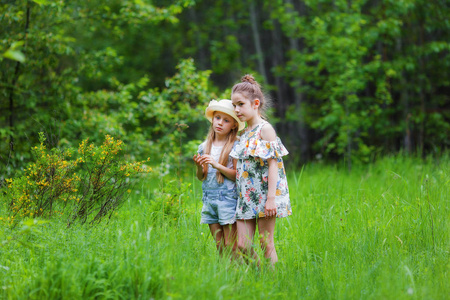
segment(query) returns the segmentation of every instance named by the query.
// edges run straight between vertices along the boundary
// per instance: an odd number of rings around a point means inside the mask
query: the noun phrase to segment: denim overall
[[[210,165],[209,164],[207,177],[202,184],[203,197],[202,199],[203,205],[201,217],[201,224],[211,224],[218,223],[221,225],[231,224],[235,223],[235,215],[237,200],[237,191],[235,182],[230,180],[225,177],[222,184],[217,183],[216,174],[217,170]]]

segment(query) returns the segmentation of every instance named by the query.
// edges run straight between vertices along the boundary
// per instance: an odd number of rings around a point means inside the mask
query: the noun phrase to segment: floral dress
[[[252,219],[260,217],[264,217],[265,205],[267,199],[268,187],[268,173],[269,167],[267,159],[273,158],[277,160],[278,170],[278,176],[276,190],[275,202],[277,210],[277,217],[286,217],[292,214],[288,186],[282,156],[288,155],[288,152],[278,137],[273,141],[261,140],[261,128],[269,122],[263,121],[250,131],[246,132],[241,136],[239,144],[231,151],[230,156],[238,160],[236,168],[237,169],[236,180],[238,195],[238,201],[236,211],[236,219]]]

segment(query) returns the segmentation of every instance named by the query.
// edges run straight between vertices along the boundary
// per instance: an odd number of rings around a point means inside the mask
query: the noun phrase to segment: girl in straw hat
[[[230,248],[234,252],[236,244],[236,231],[235,216],[237,200],[236,179],[236,161],[229,157],[229,154],[237,142],[237,133],[245,127],[245,123],[241,122],[236,115],[231,100],[223,100],[217,101],[212,99],[205,111],[206,118],[212,123],[206,140],[198,148],[198,154],[194,155],[193,159],[197,168],[196,174],[198,179],[202,181],[203,200],[203,206],[201,214],[201,224],[209,224],[211,235],[215,238],[217,249],[221,255],[225,248]]]

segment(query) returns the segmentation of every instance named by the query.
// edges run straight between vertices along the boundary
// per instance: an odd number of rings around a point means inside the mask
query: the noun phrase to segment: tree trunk
[[[347,139],[346,156],[348,171],[351,171],[352,165],[352,142],[353,138],[352,137],[352,133],[348,125],[347,128]],[[348,97],[345,97],[345,107],[346,123],[349,118],[350,113],[349,112],[348,102]]]
[[[299,139],[300,153],[300,159],[302,162],[309,160],[309,143],[308,134],[306,126],[304,119],[304,115],[303,111],[304,107],[303,94],[299,90],[302,85],[302,81],[299,77],[291,86],[293,90],[294,101],[295,107],[295,112],[298,117],[297,128],[293,128],[289,131],[293,132],[297,132],[297,138]],[[300,53],[301,49],[301,44],[298,38],[294,37],[290,37],[289,40],[290,45],[290,49]],[[306,13],[306,7],[302,1],[298,10],[301,16],[304,16]],[[286,2],[291,4],[293,8],[295,7],[292,0],[289,0]]]
[[[8,90],[9,94],[9,110],[10,114],[9,119],[9,127],[11,131],[12,132],[13,132],[14,128],[15,114],[14,103],[14,95],[16,86],[15,86],[19,77],[20,65],[22,64],[19,62],[17,62],[15,68],[14,75],[12,80],[11,85]],[[25,28],[24,41],[26,40],[29,26],[31,9],[30,7],[30,3],[31,2],[27,1],[26,8],[26,19]],[[10,138],[10,151],[13,152],[14,150],[14,137],[11,133]]]
[[[200,33],[198,22],[197,11],[196,13],[196,8],[195,6],[191,8],[190,7],[189,12],[190,18],[195,25],[196,31],[195,38],[198,49],[197,53],[196,62],[199,66],[202,69],[206,69],[207,67],[205,60],[208,56],[207,55],[200,39],[201,34]]]
[[[258,26],[259,22],[256,9],[255,8],[255,3],[254,1],[250,1],[250,16],[252,32],[255,48],[257,54],[258,68],[260,73],[263,77],[265,82],[267,83],[267,75],[264,63],[264,54],[262,50],[260,37],[259,30]]]
[[[424,124],[426,116],[425,90],[426,90],[424,79],[425,73],[425,66],[426,62],[424,62],[424,58],[421,56],[419,59],[419,88],[420,110],[420,114],[421,114],[419,127],[418,146],[419,153],[423,156],[425,155],[424,148]],[[423,49],[424,45],[424,23],[422,19],[419,24],[419,29],[420,33],[419,36],[419,49]]]
[[[408,95],[407,84],[404,72],[400,75],[401,91],[400,100],[403,111],[403,119],[405,123],[405,130],[403,142],[403,146],[405,150],[408,154],[411,153],[412,149],[411,135],[409,121],[410,117],[409,106],[409,100]],[[399,37],[396,42],[396,48],[398,55],[402,56],[402,39]]]

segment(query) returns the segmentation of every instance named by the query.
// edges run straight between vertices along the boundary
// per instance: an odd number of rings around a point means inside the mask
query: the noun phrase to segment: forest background
[[[168,165],[181,156],[182,162],[191,158],[198,140],[204,139],[208,126],[202,114],[210,99],[230,98],[230,88],[246,73],[253,73],[273,100],[270,120],[291,153],[290,163],[298,164],[317,159],[344,159],[349,169],[354,163],[368,162],[382,155],[396,152],[439,155],[449,147],[450,90],[449,86],[450,54],[450,9],[445,0],[365,1],[278,1],[160,1],[130,0],[94,1],[2,0],[0,6],[1,42],[0,47],[0,179],[6,179],[32,159],[30,147],[38,143],[38,132],[43,131],[52,147],[66,148],[76,146],[87,137],[93,142],[102,142],[106,133],[125,141],[130,159],[139,159],[150,156],[153,163],[161,163],[164,155]]]
[[[315,0],[204,1],[198,0],[160,1],[138,0],[0,0],[0,299],[268,299],[446,299],[450,292],[449,132],[450,7],[445,0],[371,0],[361,1]],[[274,103],[268,118],[290,152],[285,161],[293,215],[277,220],[275,239],[279,258],[276,273],[264,259],[260,268],[218,257],[208,226],[200,224],[201,188],[191,158],[209,128],[203,112],[211,99],[230,98],[230,89],[246,73],[254,74]]]

